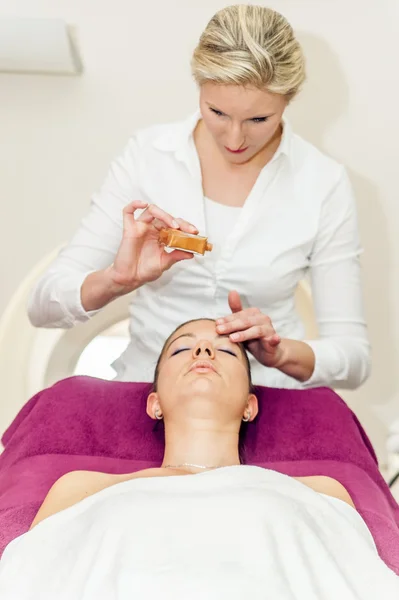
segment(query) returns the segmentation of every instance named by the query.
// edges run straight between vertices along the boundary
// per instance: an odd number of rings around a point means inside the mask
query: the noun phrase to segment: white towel
[[[355,510],[344,502],[319,494],[288,476],[256,467],[237,466],[186,476],[135,479],[112,486],[45,520],[32,530],[12,542],[7,548],[0,563],[0,600],[310,600],[374,600],[399,598],[399,579],[379,558],[372,538],[364,522]]]

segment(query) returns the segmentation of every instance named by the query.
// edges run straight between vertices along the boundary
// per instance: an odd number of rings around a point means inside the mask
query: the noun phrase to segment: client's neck
[[[205,467],[212,467],[236,465],[240,463],[238,446],[239,436],[237,431],[231,427],[224,427],[202,420],[194,420],[181,425],[165,423],[165,451],[163,463],[163,467],[170,466],[193,465]]]

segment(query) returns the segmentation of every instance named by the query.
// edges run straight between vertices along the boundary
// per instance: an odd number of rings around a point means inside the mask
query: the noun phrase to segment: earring
[[[163,418],[163,416],[159,409],[156,409],[154,415],[157,420],[162,420]]]
[[[251,417],[251,415],[248,411],[245,416],[242,419],[243,422],[249,422]]]

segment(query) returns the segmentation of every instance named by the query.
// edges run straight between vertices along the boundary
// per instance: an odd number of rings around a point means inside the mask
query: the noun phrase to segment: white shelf
[[[66,75],[75,75],[82,72],[82,64],[67,24],[61,19],[15,18],[0,18],[0,72],[15,73],[36,73]]]

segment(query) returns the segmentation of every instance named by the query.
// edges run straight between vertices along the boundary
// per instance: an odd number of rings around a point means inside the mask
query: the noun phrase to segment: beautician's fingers
[[[279,345],[281,341],[280,337],[276,334],[270,335],[267,334],[270,333],[261,326],[254,326],[247,329],[230,334],[230,339],[234,342],[240,342],[242,343],[261,339],[272,347],[275,347]]]
[[[135,200],[130,203],[124,207],[123,212],[123,214],[134,214],[135,211],[139,209],[144,209],[148,207],[148,203],[140,200]]]
[[[161,265],[162,271],[168,270],[171,267],[176,263],[185,260],[192,259],[195,254],[179,250],[174,250],[171,252],[163,252],[161,256]]]
[[[222,334],[230,333],[236,330],[242,330],[255,325],[261,325],[267,327],[270,335],[275,332],[270,318],[259,311],[259,309],[253,308],[255,309],[250,308],[228,316],[221,319],[216,319],[216,325],[218,333],[224,333]]]
[[[191,223],[181,218],[176,218],[176,220],[179,224],[180,230],[185,232],[188,233],[194,234],[198,234],[198,228],[196,227]]]
[[[137,200],[130,203],[123,208],[123,226],[124,238],[134,238],[137,234],[136,229],[136,225],[135,212],[140,209],[145,209],[148,205],[148,203],[138,200]]]
[[[144,222],[148,224],[153,222],[155,218],[163,222],[165,226],[174,228],[179,230],[179,224],[175,218],[171,215],[165,211],[154,204],[148,204],[146,208],[138,218],[137,221]]]
[[[158,230],[164,227],[170,227],[176,229],[180,229],[185,232],[194,234],[198,233],[198,229],[192,224],[180,218],[176,218],[171,215],[156,205],[150,203],[137,220],[147,223],[152,223]]]
[[[178,218],[175,218],[176,222],[178,222],[180,230],[186,233],[194,234],[194,235],[198,233],[198,229],[193,225],[182,219]],[[158,218],[154,218],[152,225],[159,231],[164,228],[169,226],[166,223]]]
[[[241,311],[243,310],[243,308],[241,300],[239,293],[235,290],[233,290],[229,292],[228,299],[229,306],[233,314]]]
[[[266,338],[265,339],[264,341],[273,347],[277,347],[281,342],[281,339],[279,335],[277,334],[275,334],[271,336]]]
[[[165,222],[157,218],[154,218],[151,224],[152,224],[153,227],[159,231],[165,228],[166,227],[170,227]]]

